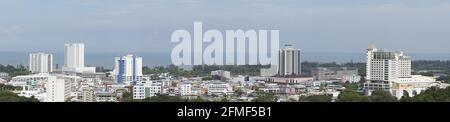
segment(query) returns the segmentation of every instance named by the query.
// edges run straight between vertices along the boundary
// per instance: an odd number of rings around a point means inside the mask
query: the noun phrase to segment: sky
[[[202,21],[204,30],[215,29],[222,31],[242,29],[269,30],[280,30],[280,45],[289,43],[305,52],[324,53],[353,53],[364,52],[370,43],[380,47],[395,50],[401,50],[411,53],[450,53],[450,1],[446,0],[38,0],[0,0],[0,51],[53,52],[63,52],[63,43],[76,42],[85,42],[87,52],[170,52],[176,44],[170,42],[171,33],[178,29],[185,29],[193,33],[193,21]]]

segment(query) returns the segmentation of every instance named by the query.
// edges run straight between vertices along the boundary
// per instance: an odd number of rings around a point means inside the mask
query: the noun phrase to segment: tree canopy
[[[332,102],[332,95],[326,94],[328,95],[320,95],[304,96],[300,96],[298,101],[301,102]]]

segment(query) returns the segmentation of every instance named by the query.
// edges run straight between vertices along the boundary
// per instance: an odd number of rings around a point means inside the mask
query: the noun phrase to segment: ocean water
[[[113,68],[114,66],[114,58],[126,55],[128,53],[86,53],[85,56],[85,65],[90,66],[94,66],[98,67],[101,66],[107,68]],[[132,53],[132,54],[143,57],[143,65],[146,66],[163,66],[170,65],[171,63],[170,57],[170,53]],[[28,66],[29,55],[29,52],[0,52],[0,64],[2,64],[7,65],[5,64],[18,65],[20,64]],[[54,65],[58,65],[60,67],[64,65],[64,54],[62,53],[53,53],[52,52],[53,56]]]
[[[327,62],[345,63],[346,62],[365,62],[365,53],[302,53],[302,61]],[[85,64],[89,66],[101,66],[107,68],[112,68],[114,65],[114,58],[120,56],[126,55],[128,53],[85,53]],[[170,52],[154,52],[148,53],[131,53],[143,57],[143,66],[166,66],[171,64]],[[4,64],[17,65],[21,64],[27,66],[28,64],[28,56],[29,52],[0,52],[0,64]],[[413,60],[450,60],[450,53],[434,54],[419,53],[415,54],[406,54],[411,56]],[[63,64],[63,53],[52,53],[54,60],[54,65],[58,64],[60,68]]]

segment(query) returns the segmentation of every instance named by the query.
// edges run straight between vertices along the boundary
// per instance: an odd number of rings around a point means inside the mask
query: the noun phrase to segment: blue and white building
[[[132,55],[125,55],[127,56],[120,57],[116,57],[115,60],[115,64],[114,75],[115,79],[118,84],[130,85],[134,85],[137,81],[142,81],[143,74],[142,73],[142,57],[140,57]]]

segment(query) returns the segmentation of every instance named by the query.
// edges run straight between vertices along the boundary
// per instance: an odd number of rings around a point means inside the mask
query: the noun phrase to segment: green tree
[[[348,82],[344,83],[341,85],[347,89],[355,91],[359,90],[359,88],[361,84],[359,83],[351,83]]]
[[[301,102],[331,102],[332,100],[332,95],[326,94],[328,95],[320,95],[304,96],[300,96],[298,101]]]
[[[22,65],[18,65],[15,67],[11,65],[7,65],[5,66],[0,64],[0,72],[4,72],[9,74],[10,77],[14,77],[20,75],[26,75],[30,74],[30,73],[26,67]]]
[[[340,93],[337,100],[335,101],[338,102],[370,102],[370,101],[369,97],[363,95],[363,94],[350,90],[344,90],[344,91]]]
[[[209,76],[207,77],[202,77],[202,81],[214,80],[213,79],[213,78]]]
[[[251,101],[253,102],[277,102],[278,100],[278,99],[274,94],[270,93],[260,92],[255,93],[257,94],[257,97],[256,98]]]
[[[152,97],[146,98],[143,100],[141,101],[144,102],[187,102],[188,100],[183,99],[179,96],[175,96],[163,95],[159,94],[157,95]]]
[[[413,102],[414,101],[413,98],[410,97],[408,92],[405,90],[403,92],[403,96],[401,97],[400,102]]]
[[[244,92],[241,88],[237,88],[239,89],[236,89],[234,93],[235,93],[236,97],[237,95],[238,97],[243,95],[244,93]]]
[[[218,102],[230,102],[227,98],[223,98]]]
[[[420,94],[417,95],[413,97],[413,100],[416,102],[450,102],[450,87],[444,88],[446,89],[441,89],[437,87],[432,87],[430,88],[429,88]]]
[[[391,95],[390,93],[386,91],[376,90],[375,92],[374,90],[369,98],[371,102],[396,102],[398,101],[396,97]]]
[[[190,100],[188,101],[191,102],[209,102],[207,100],[200,98],[202,97],[197,97],[196,99]]]
[[[138,102],[134,100],[133,99],[133,93],[131,92],[124,92],[122,98],[122,102]]]
[[[39,100],[38,100],[33,96],[30,98],[23,97],[19,96],[16,94],[12,92],[3,90],[0,90],[0,102],[39,102]]]

